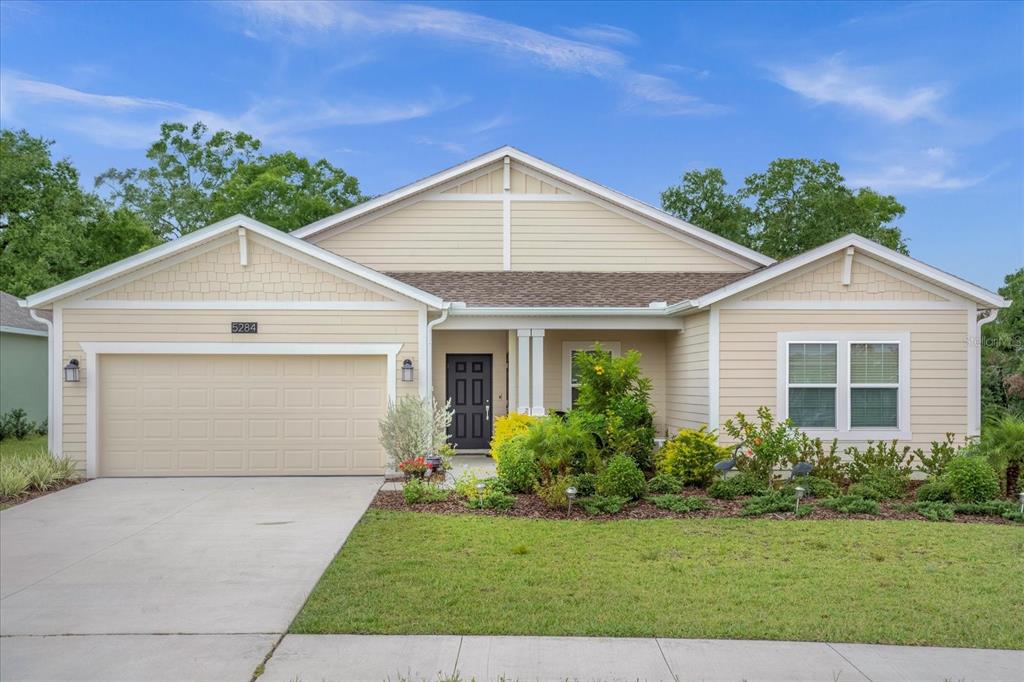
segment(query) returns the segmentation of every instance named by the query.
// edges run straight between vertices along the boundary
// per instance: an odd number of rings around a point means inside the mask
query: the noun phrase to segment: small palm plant
[[[1005,493],[1011,497],[1016,494],[1024,461],[1024,419],[1007,414],[984,429],[983,444],[991,465],[999,472],[1003,472],[1005,476]]]

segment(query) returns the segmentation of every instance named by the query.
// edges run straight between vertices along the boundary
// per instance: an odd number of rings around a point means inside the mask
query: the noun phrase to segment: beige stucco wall
[[[507,375],[508,332],[505,330],[467,331],[434,331],[432,342],[432,387],[435,398],[442,403],[446,398],[446,355],[450,353],[485,354],[492,355],[493,378],[492,389],[492,414],[496,417],[506,414],[508,406]]]
[[[77,461],[83,470],[85,458],[86,393],[90,370],[80,344],[85,341],[104,342],[180,342],[258,343],[271,342],[304,343],[401,343],[402,347],[397,359],[399,368],[407,357],[418,367],[418,313],[414,310],[365,311],[275,310],[224,311],[220,310],[121,310],[67,309],[62,312],[62,367],[70,358],[77,358],[81,364],[81,381],[76,384],[63,383],[63,452]],[[258,322],[260,333],[253,335],[230,334],[230,322],[239,320]],[[418,394],[418,382],[403,383],[398,377],[397,396]]]
[[[793,331],[886,331],[910,333],[911,440],[903,444],[927,449],[931,440],[941,440],[946,432],[954,432],[961,436],[966,433],[968,406],[968,368],[967,325],[970,313],[965,310],[738,310],[722,309],[720,313],[720,417],[722,422],[739,412],[753,414],[759,405],[767,405],[777,414],[777,363],[778,333]]]
[[[357,283],[291,257],[282,251],[280,246],[272,247],[267,240],[251,235],[247,238],[247,265],[241,265],[239,238],[233,236],[222,242],[220,246],[95,295],[92,300],[217,301],[233,300],[296,301],[384,301],[388,298]]]
[[[707,423],[709,418],[708,359],[709,313],[705,312],[685,317],[685,329],[680,332],[666,332],[666,385],[665,414],[666,424],[672,434],[682,428],[699,428]]]
[[[500,201],[432,201],[426,200],[398,209],[353,227],[328,231],[312,239],[318,246],[377,270],[386,271],[502,270],[502,205]]]

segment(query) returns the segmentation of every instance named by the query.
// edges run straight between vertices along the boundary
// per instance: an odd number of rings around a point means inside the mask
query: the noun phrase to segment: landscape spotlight
[[[576,496],[578,491],[575,487],[570,487],[566,489],[568,501],[568,514],[571,515],[572,503]]]
[[[795,488],[796,502],[796,513],[798,513],[799,509],[800,500],[804,497],[806,491],[805,488],[799,486]]]

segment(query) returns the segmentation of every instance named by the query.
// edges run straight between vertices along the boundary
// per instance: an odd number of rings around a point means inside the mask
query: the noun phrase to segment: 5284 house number
[[[230,322],[230,330],[232,334],[254,334],[258,332],[258,322]]]

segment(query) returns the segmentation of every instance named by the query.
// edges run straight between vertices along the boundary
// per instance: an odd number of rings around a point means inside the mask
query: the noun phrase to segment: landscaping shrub
[[[651,382],[639,369],[640,352],[632,350],[617,358],[596,344],[592,351],[576,353],[574,357],[574,368],[579,381],[579,391],[574,410],[600,417],[599,445],[605,459],[620,454],[632,457],[642,469],[649,470],[652,466],[651,456],[654,448],[654,427],[649,398]]]
[[[980,457],[972,456],[962,456],[952,460],[947,464],[943,478],[952,487],[954,499],[959,502],[983,502],[996,498],[999,493],[999,482],[994,470],[986,460]]]
[[[580,500],[580,505],[588,515],[607,514],[616,514],[620,512],[629,501],[627,498],[619,496],[603,496],[595,495]]]
[[[511,492],[524,493],[532,491],[539,479],[540,473],[534,454],[527,446],[525,436],[521,434],[506,441],[502,446],[504,453],[497,463],[497,476]]]
[[[834,497],[840,495],[840,490],[838,486],[830,480],[816,476],[803,476],[791,480],[785,485],[784,489],[795,494],[795,487],[803,487],[809,497],[821,498]]]
[[[449,403],[442,405],[431,398],[423,399],[413,396],[404,396],[395,402],[389,402],[385,416],[379,423],[379,441],[389,457],[392,467],[396,468],[402,462],[429,454],[438,453],[447,443],[447,433],[453,413]]]
[[[838,451],[838,439],[833,439],[829,445],[829,449],[826,453],[822,440],[818,438],[811,439],[801,433],[799,437],[801,442],[799,460],[813,464],[813,475],[821,479],[825,479],[838,486],[844,485],[846,478],[846,469],[844,461]],[[796,462],[787,462],[791,465]]]
[[[460,497],[467,500],[474,500],[478,498],[480,494],[476,487],[479,483],[483,483],[485,487],[485,492],[492,489],[498,489],[504,492],[509,492],[504,488],[504,484],[494,477],[480,477],[472,470],[466,470],[454,481],[454,489],[456,494]]]
[[[718,445],[717,436],[702,426],[699,430],[682,429],[660,449],[656,455],[656,470],[661,474],[670,474],[680,479],[684,485],[693,485],[705,487],[713,480],[715,474],[714,463],[730,457],[730,451]]]
[[[735,478],[721,479],[714,482],[708,487],[707,492],[709,496],[715,499],[726,500],[732,500],[741,495],[739,488],[735,483]]]
[[[667,494],[649,498],[650,502],[657,507],[679,513],[685,513],[704,510],[708,508],[708,503],[706,499],[702,497]]]
[[[44,492],[75,480],[79,477],[75,462],[67,457],[54,458],[44,447],[31,454],[3,460],[0,464],[0,499],[12,500],[31,492]]]
[[[907,505],[907,509],[915,512],[924,518],[933,521],[952,521],[954,517],[954,509],[953,505],[943,502],[935,501],[920,501]]]
[[[0,500],[8,500],[17,498],[29,491],[29,476],[21,467],[5,464],[0,466]]]
[[[1022,469],[1024,469],[1024,418],[1006,414],[998,421],[984,426],[982,445],[990,463],[1004,482],[1005,494],[1009,497],[1015,496],[1019,490]]]
[[[569,484],[577,489],[577,495],[582,498],[592,496],[596,494],[597,480],[597,474],[584,473],[572,476]]]
[[[566,508],[568,505],[568,497],[566,491],[570,484],[571,478],[567,476],[557,476],[537,484],[535,491],[539,498],[549,507],[553,509]]]
[[[38,422],[35,426],[35,431],[36,435],[43,436],[47,435],[48,431],[48,419],[44,418],[42,421]]]
[[[847,495],[826,499],[820,502],[821,506],[832,509],[841,513],[850,514],[864,513],[869,514],[876,514],[880,513],[880,507],[877,501],[853,495]]]
[[[905,495],[910,482],[909,475],[893,470],[879,469],[860,479],[859,483],[874,489],[881,495],[881,499],[898,499]]]
[[[990,500],[985,502],[971,503],[958,503],[954,504],[954,509],[955,513],[970,515],[1003,516],[1009,512],[1015,512],[1020,508],[1015,504],[1006,500]]]
[[[715,481],[708,489],[708,493],[712,498],[727,500],[732,500],[739,496],[750,495],[756,495],[764,492],[768,489],[767,484],[762,481],[755,475],[748,472],[742,472],[728,478]]]
[[[504,511],[510,509],[514,506],[516,499],[515,497],[497,489],[486,490],[482,497],[475,498],[466,502],[466,506],[470,508],[481,509],[491,509]]]
[[[658,474],[650,479],[647,484],[649,494],[677,494],[681,492],[684,486],[680,479],[670,474]]]
[[[606,468],[599,475],[597,481],[597,494],[604,496],[620,496],[631,500],[641,498],[646,493],[646,481],[635,460],[627,455],[616,455],[609,462]]]
[[[430,503],[444,501],[450,496],[451,491],[429,483],[424,481],[420,478],[414,478],[407,481],[403,487],[403,495],[405,503],[410,505],[424,503]]]
[[[743,445],[738,452],[737,468],[754,476],[762,482],[762,487],[769,485],[774,470],[784,463],[791,464],[798,461],[803,450],[806,437],[787,420],[777,423],[768,407],[762,406],[757,409],[757,421],[751,421],[742,413],[738,413],[734,419],[725,421],[724,430]]]
[[[916,494],[916,498],[918,502],[943,502],[947,503],[953,501],[953,488],[949,482],[941,479],[937,479],[932,481],[927,482],[919,487]]]
[[[542,481],[548,481],[556,477],[563,477],[571,473],[593,473],[601,467],[601,459],[594,437],[579,418],[551,416],[531,424],[526,433],[521,435],[526,448],[533,453]]]
[[[517,436],[526,432],[530,426],[542,418],[520,413],[511,413],[495,419],[493,435],[490,444],[490,454],[495,463],[500,463],[504,444]]]
[[[870,500],[879,501],[886,499],[886,495],[873,486],[865,482],[851,484],[848,489],[846,495],[854,497],[859,497]]]
[[[12,437],[21,441],[34,431],[36,427],[27,417],[26,412],[20,408],[14,408],[0,417],[0,438]]]
[[[945,441],[932,441],[929,454],[925,455],[922,449],[916,449],[914,453],[919,462],[919,470],[928,475],[929,478],[937,478],[942,475],[947,464],[960,453],[960,449],[955,443],[955,434],[950,432],[945,434]]]
[[[869,477],[876,478],[880,477],[890,480],[908,480],[913,470],[913,457],[910,453],[910,446],[904,446],[901,450],[896,439],[889,442],[882,441],[878,442],[869,441],[866,448],[862,451],[857,446],[850,446],[844,451],[849,458],[847,465],[847,474],[851,482],[856,483]]]
[[[746,516],[761,515],[769,513],[784,512],[794,512],[796,507],[796,500],[794,496],[783,491],[766,491],[762,494],[752,497],[745,501],[739,515]]]

